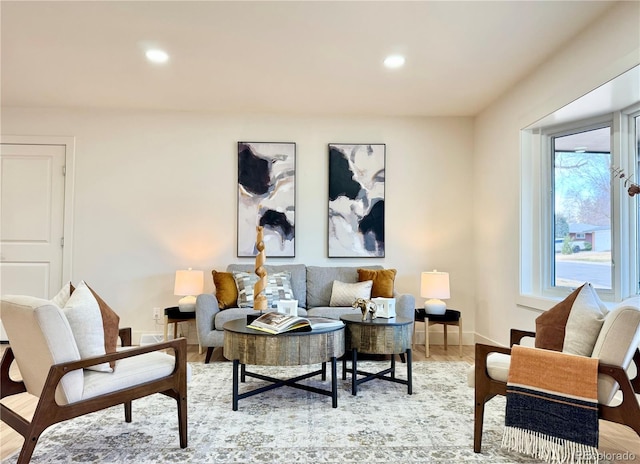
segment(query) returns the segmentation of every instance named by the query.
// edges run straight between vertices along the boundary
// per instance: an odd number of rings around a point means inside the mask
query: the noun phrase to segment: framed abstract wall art
[[[385,257],[385,166],[386,144],[329,144],[329,187],[328,230],[328,257]]]
[[[256,226],[263,226],[266,257],[295,257],[295,171],[296,143],[282,143],[238,142],[238,224],[237,253],[238,257],[252,257],[256,255]]]

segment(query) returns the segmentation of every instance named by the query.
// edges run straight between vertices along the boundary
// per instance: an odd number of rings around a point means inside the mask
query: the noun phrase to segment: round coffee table
[[[225,358],[233,361],[233,410],[237,412],[239,400],[283,386],[288,386],[332,397],[332,407],[337,409],[337,358],[343,355],[345,350],[344,338],[345,334],[344,326],[317,329],[307,332],[287,332],[276,335],[248,328],[246,319],[236,319],[224,324],[224,343],[223,354]],[[315,364],[322,363],[321,369],[292,378],[283,380],[247,371],[246,364],[268,366],[293,366]],[[326,381],[326,362],[331,362],[331,390],[326,390],[299,383],[299,381],[319,375]],[[239,380],[244,383],[247,376],[272,382],[270,385],[239,394]]]
[[[341,320],[346,323],[346,349],[352,351],[352,362],[351,369],[347,369],[346,362],[346,355],[343,359],[343,369],[342,378],[346,379],[346,372],[352,373],[352,395],[356,395],[358,385],[376,378],[406,385],[408,389],[408,394],[412,394],[412,373],[411,366],[412,326],[413,320],[396,317],[387,319],[379,318],[363,321],[361,315],[357,314],[341,315]],[[391,354],[391,367],[376,373],[361,371],[357,369],[357,359],[358,353],[377,354]],[[395,354],[404,354],[406,352],[407,380],[395,378]],[[358,375],[364,375],[364,378],[358,379]]]

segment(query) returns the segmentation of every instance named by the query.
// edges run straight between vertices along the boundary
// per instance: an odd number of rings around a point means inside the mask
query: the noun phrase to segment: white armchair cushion
[[[617,305],[607,316],[596,341],[591,357],[597,358],[603,363],[619,366],[626,370],[630,367],[634,354],[640,343],[640,297],[633,297],[625,300]],[[609,376],[599,375],[598,386],[598,399],[600,404],[609,404],[618,390],[618,383]]]
[[[63,311],[68,320],[79,351],[82,358],[105,355],[105,350],[104,329],[102,317],[98,303],[91,291],[84,282],[80,282],[63,307]],[[86,368],[101,372],[111,372],[113,371],[107,362]]]
[[[507,382],[510,364],[510,355],[495,352],[487,354],[487,371],[490,378],[497,381]],[[468,384],[471,388],[475,386],[475,365],[473,365],[469,368],[467,376]]]
[[[499,381],[506,382],[508,377],[510,364],[510,355],[505,354],[501,353],[490,353],[487,357],[487,370],[490,378]]]
[[[72,332],[66,317],[56,305],[47,300],[26,296],[2,296],[2,321],[5,328],[23,380],[28,392],[38,398],[41,394],[51,365],[60,363],[80,360],[80,355]],[[64,375],[56,391],[56,401],[61,404],[77,401],[82,398],[83,384],[82,370],[77,370]]]
[[[82,394],[82,400],[113,392],[149,381],[159,379],[172,373],[175,366],[175,357],[161,352],[151,352],[140,355],[122,359],[117,361],[117,367],[112,374],[106,376],[99,372],[84,370],[84,390]],[[189,365],[187,371],[189,377]]]

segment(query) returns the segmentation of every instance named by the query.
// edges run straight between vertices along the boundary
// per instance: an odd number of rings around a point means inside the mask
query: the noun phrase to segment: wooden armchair
[[[29,421],[4,405],[0,405],[1,419],[25,438],[17,463],[24,464],[29,462],[41,433],[53,424],[123,403],[126,422],[132,422],[132,401],[158,392],[174,398],[177,403],[180,448],[187,447],[187,386],[186,339],[182,338],[168,342],[126,349],[105,355],[80,359],[73,334],[63,312],[49,301],[36,298],[7,296],[2,299],[2,320],[9,337],[10,348],[5,351],[0,366],[1,398],[27,392],[39,398],[33,418]],[[116,361],[114,372],[98,372],[86,369],[91,366]],[[131,329],[120,329],[121,346],[131,346]],[[9,369],[15,359],[23,380],[17,381],[10,377]],[[173,351],[174,356],[164,353],[167,349]]]
[[[600,362],[598,370],[599,374],[598,386],[599,410],[599,418],[629,426],[640,436],[640,351],[638,345],[640,330],[638,327],[628,343],[624,354],[619,348],[620,344],[615,344],[618,352],[598,353],[600,359],[620,360],[619,365]],[[485,403],[498,394],[506,396],[509,356],[512,348],[501,347],[482,344],[476,344],[475,357],[475,396],[474,451],[478,454],[481,450],[484,410]],[[534,332],[512,329],[510,336],[510,347],[521,342],[524,337],[536,337]],[[631,381],[627,373],[629,354],[633,356],[633,362],[636,367],[636,376]]]

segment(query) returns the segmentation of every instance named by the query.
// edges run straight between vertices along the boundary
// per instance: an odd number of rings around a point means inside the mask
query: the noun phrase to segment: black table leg
[[[346,353],[342,358],[342,380],[346,380],[347,375]]]
[[[357,395],[357,351],[356,349],[352,349],[352,367],[351,365],[352,373],[352,395]]]
[[[338,403],[337,378],[337,361],[336,357],[331,357],[331,366],[332,374],[331,372],[332,380],[331,378],[332,386],[331,388],[332,392],[332,407],[337,409]]]
[[[233,360],[233,375],[232,398],[232,410],[237,412],[238,408],[238,374],[239,360]],[[244,363],[243,366],[244,368]]]
[[[246,366],[245,364],[241,364],[240,367],[240,382],[245,383],[246,381]]]
[[[395,378],[395,354],[392,354],[391,357],[391,369],[390,376],[391,378]]]
[[[411,349],[407,349],[406,353],[407,357],[407,370],[408,390],[408,394],[411,395],[412,393],[412,351]]]
[[[322,371],[321,378],[324,382],[326,379],[326,362],[323,362],[322,365]]]

